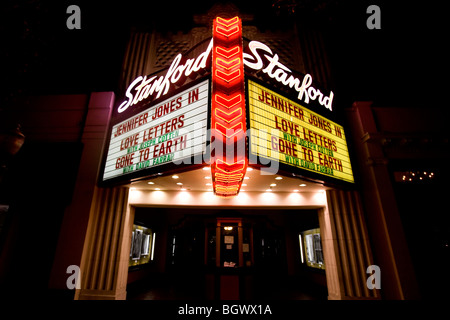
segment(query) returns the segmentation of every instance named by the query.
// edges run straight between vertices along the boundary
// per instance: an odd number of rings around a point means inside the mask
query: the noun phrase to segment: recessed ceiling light
[[[250,179],[250,178],[246,176],[246,177],[243,178],[245,179]]]
[[[243,183],[242,186],[247,186],[247,184]]]
[[[253,171],[253,168],[249,167],[248,166],[247,171]]]
[[[204,171],[211,169],[208,167],[203,167],[202,170],[206,170]]]
[[[155,190],[160,191],[158,190],[162,190],[159,188],[155,188]]]
[[[183,191],[186,191],[186,188],[182,188],[179,190]]]
[[[266,192],[271,192],[272,190],[271,189],[267,189]]]
[[[206,183],[207,186],[211,186],[213,184],[209,183]]]
[[[211,179],[211,177],[210,176],[206,176],[203,178],[207,179]]]
[[[301,184],[298,186],[305,187],[306,187],[306,184]]]
[[[177,185],[183,185],[183,183],[179,182],[178,181]]]
[[[269,185],[272,187],[277,186],[275,185],[277,184],[273,183]]]
[[[282,180],[284,178],[277,176],[279,177],[274,178],[277,180]]]
[[[149,182],[148,183],[148,184],[153,185],[155,183],[151,181]]]
[[[177,179],[180,177],[177,175],[173,175],[172,177],[173,179]]]
[[[293,191],[293,192],[297,192],[300,191],[296,189],[294,190]]]

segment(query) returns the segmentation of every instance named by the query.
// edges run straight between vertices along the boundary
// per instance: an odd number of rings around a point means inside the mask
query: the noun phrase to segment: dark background
[[[347,106],[357,100],[371,100],[384,105],[397,105],[439,107],[446,111],[447,53],[446,43],[447,35],[446,12],[437,0],[418,3],[407,1],[376,1],[248,0],[244,1],[232,1],[245,13],[253,13],[256,21],[279,28],[287,27],[295,20],[298,25],[304,24],[322,29],[325,35],[328,54],[331,59],[334,96]],[[193,14],[206,12],[216,1],[75,1],[1,1],[0,31],[2,38],[0,75],[2,82],[0,108],[8,108],[17,96],[29,94],[84,93],[95,91],[117,91],[124,49],[131,27],[150,29],[154,26],[163,31],[189,30],[193,25]],[[381,8],[381,30],[370,30],[366,27],[367,7],[373,3]],[[66,26],[67,15],[66,10],[70,4],[77,4],[81,10],[81,30],[69,30]]]

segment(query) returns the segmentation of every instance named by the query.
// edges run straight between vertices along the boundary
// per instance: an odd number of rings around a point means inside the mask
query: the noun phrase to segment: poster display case
[[[300,233],[300,246],[302,257],[305,257],[301,260],[309,267],[325,270],[324,258],[321,241],[320,228],[315,229],[311,229]]]
[[[147,264],[153,259],[153,255],[155,238],[155,234],[151,229],[141,225],[133,224],[131,244],[129,262],[129,267],[133,267]]]

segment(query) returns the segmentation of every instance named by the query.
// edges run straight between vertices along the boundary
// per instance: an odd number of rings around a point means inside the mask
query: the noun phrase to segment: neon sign
[[[258,71],[262,70],[269,77],[298,92],[298,99],[307,103],[316,100],[323,106],[331,111],[334,94],[331,90],[328,96],[312,85],[312,75],[306,74],[301,81],[293,75],[291,70],[279,62],[279,56],[273,52],[267,45],[257,41],[251,41],[248,46],[250,53],[242,53],[242,44],[228,47],[215,45],[214,49],[217,57],[213,62],[219,67],[215,71],[215,76],[226,82],[242,79],[243,70],[235,67],[243,63],[245,67]],[[187,59],[185,63],[181,64],[183,58],[182,54],[178,54],[173,61],[167,72],[164,76],[156,77],[139,76],[127,88],[125,95],[127,99],[120,104],[117,111],[121,113],[140,102],[150,98],[156,99],[168,93],[171,87],[181,80],[194,74],[207,67],[209,58],[213,47],[213,38],[206,50],[194,59]],[[221,37],[229,39],[239,39],[242,32],[233,22],[229,28],[222,18],[214,29],[216,40]],[[268,53],[261,56],[260,51]],[[234,21],[233,19],[227,21]]]
[[[290,69],[278,61],[279,59],[278,54],[273,54],[271,49],[266,45],[257,41],[251,41],[248,46],[251,54],[245,53],[243,55],[245,66],[257,71],[261,70],[271,78],[292,89],[293,87],[298,93],[298,99],[308,103],[312,100],[317,100],[323,106],[331,111],[332,111],[332,104],[334,93],[331,91],[329,96],[324,95],[320,90],[313,87],[312,84],[312,79],[311,75],[307,74],[301,80],[295,77]],[[260,50],[270,54],[271,55],[264,54],[264,56],[270,63],[266,67],[258,50]]]
[[[127,89],[125,94],[128,99],[121,103],[117,110],[120,114],[130,107],[144,100],[154,96],[154,100],[167,94],[172,85],[177,83],[181,79],[188,77],[202,69],[206,68],[207,64],[212,48],[213,43],[211,39],[208,48],[195,59],[187,59],[184,64],[180,64],[182,60],[182,54],[178,54],[173,61],[166,74],[160,77],[154,76],[148,79],[147,76],[140,76],[133,81]]]
[[[211,127],[214,132],[215,145],[220,145],[225,152],[220,156],[216,154],[212,155],[212,160],[211,168],[214,193],[219,196],[228,197],[237,195],[239,191],[244,178],[248,162],[245,147],[246,127],[244,89],[242,38],[242,30],[240,18],[225,19],[218,17],[213,24],[213,38],[214,44],[212,70],[212,100]]]

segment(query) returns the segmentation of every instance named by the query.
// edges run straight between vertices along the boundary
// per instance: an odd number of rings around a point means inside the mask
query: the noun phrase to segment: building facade
[[[213,61],[220,50],[230,56],[234,47],[209,47],[217,29],[217,17],[222,18],[225,38],[232,38],[234,17],[240,17],[243,54],[247,54],[247,70],[241,75],[247,101],[252,99],[251,88],[262,90],[261,101],[274,108],[274,96],[299,108],[277,110],[289,115],[277,128],[286,134],[300,116],[318,106],[291,97],[275,75],[268,80],[266,71],[249,71],[251,43],[283,65],[279,70],[295,70],[295,75],[311,76],[325,106],[325,94],[330,99],[334,82],[324,37],[320,30],[296,25],[280,28],[255,22],[254,16],[231,5],[215,5],[207,13],[193,16],[194,28],[177,32],[158,27],[132,29],[125,51],[118,92],[93,92],[89,94],[30,97],[19,101],[11,118],[19,119],[27,138],[25,146],[12,162],[2,182],[7,210],[2,238],[1,280],[6,293],[19,294],[26,281],[17,281],[29,268],[22,250],[29,243],[21,230],[32,237],[31,225],[44,226],[51,232],[36,245],[49,250],[31,256],[41,258],[39,282],[51,293],[76,300],[157,299],[319,299],[344,300],[417,299],[436,289],[425,281],[428,271],[412,238],[420,222],[404,213],[413,208],[405,202],[410,174],[420,172],[431,186],[444,175],[442,168],[430,164],[447,160],[448,138],[442,138],[437,126],[417,128],[418,121],[409,121],[409,127],[399,120],[407,110],[378,107],[369,102],[356,102],[351,106],[333,105],[335,116],[328,110],[315,114],[318,122],[302,134],[302,143],[311,136],[307,146],[294,139],[281,150],[281,141],[289,141],[284,134],[267,144],[282,155],[300,156],[300,150],[317,152],[323,172],[312,172],[300,162],[284,162],[276,172],[266,174],[272,162],[247,162],[235,197],[218,197],[217,180],[205,143],[200,155],[208,154],[202,161],[181,166],[173,165],[174,158],[162,158],[183,142],[178,136],[168,136],[182,118],[165,126],[165,141],[172,141],[171,145],[159,144],[158,164],[155,145],[152,150],[153,168],[137,172],[137,163],[127,160],[130,150],[123,157],[109,156],[114,137],[130,130],[121,124],[133,118],[133,127],[146,122],[146,115],[158,118],[175,111],[169,108],[157,116],[159,106],[176,101],[204,87],[208,94],[188,101],[204,101],[205,118],[198,118],[206,131],[211,126],[217,90],[213,64],[224,64],[229,73],[235,60],[224,62]],[[165,77],[181,52],[179,65],[206,61],[204,69],[167,89],[167,99],[141,104],[131,84],[140,77]],[[330,177],[331,172],[343,171],[337,155],[332,157],[333,144],[340,137],[343,142],[334,151],[348,147],[349,178]],[[30,176],[49,184],[36,190],[23,201],[23,181]],[[442,238],[439,256],[448,256],[447,230],[439,229],[434,232]],[[30,164],[30,159],[41,149],[51,150],[63,159],[53,162],[44,154]],[[117,139],[120,151],[135,147],[147,141],[143,140]],[[246,100],[243,121],[248,130],[256,116]],[[317,135],[332,125],[336,138],[317,139]],[[253,151],[251,134],[244,150],[260,157],[262,151]],[[46,207],[46,217],[32,215],[41,207]],[[111,178],[107,178],[108,162],[114,157],[111,172]],[[408,118],[423,111],[408,110]],[[143,149],[139,163],[147,159]],[[197,121],[186,121],[194,129]],[[119,109],[130,108],[121,115]]]

